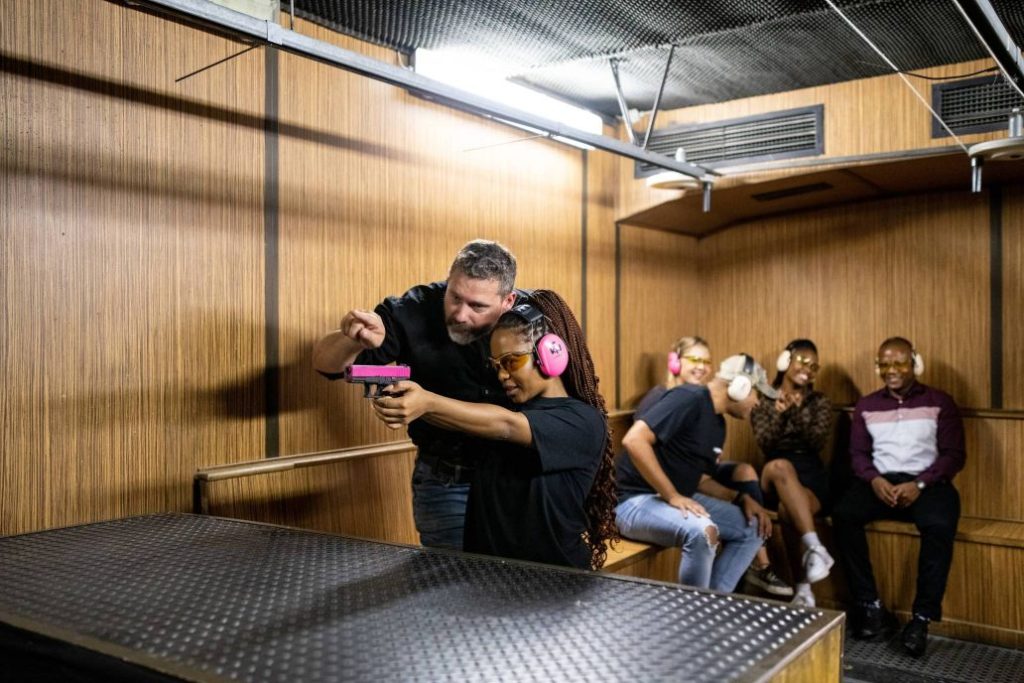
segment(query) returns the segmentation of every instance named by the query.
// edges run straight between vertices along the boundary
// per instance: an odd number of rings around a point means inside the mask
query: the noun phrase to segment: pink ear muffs
[[[564,373],[569,363],[569,355],[566,343],[557,334],[547,333],[537,343],[535,349],[535,358],[538,369],[545,377],[557,377]]]
[[[679,354],[673,351],[668,354],[667,367],[671,374],[678,377],[680,375],[682,366]]]

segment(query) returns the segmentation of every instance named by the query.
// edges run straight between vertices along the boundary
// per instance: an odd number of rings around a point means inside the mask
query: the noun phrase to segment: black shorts
[[[828,473],[818,456],[799,456],[789,455],[769,457],[767,462],[782,457],[790,461],[793,465],[801,485],[810,490],[819,501],[821,508],[817,514],[819,516],[827,516],[831,508],[831,497]],[[780,502],[777,493],[773,487],[771,491],[765,490],[765,506],[776,511]]]

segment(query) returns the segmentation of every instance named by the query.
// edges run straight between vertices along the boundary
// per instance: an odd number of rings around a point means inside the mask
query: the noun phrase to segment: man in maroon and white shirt
[[[902,632],[901,643],[909,653],[917,657],[925,653],[929,621],[941,619],[941,605],[952,560],[954,540],[960,513],[960,498],[951,480],[964,467],[965,453],[963,423],[957,405],[948,394],[916,381],[924,365],[910,342],[897,336],[881,343],[875,363],[885,387],[857,401],[851,426],[850,455],[855,481],[832,512],[837,548],[846,573],[854,603],[852,614],[853,636],[867,640],[887,631],[895,621],[880,603],[870,560],[864,526],[873,520],[885,518],[914,522],[921,535],[916,594],[913,606],[913,616]]]

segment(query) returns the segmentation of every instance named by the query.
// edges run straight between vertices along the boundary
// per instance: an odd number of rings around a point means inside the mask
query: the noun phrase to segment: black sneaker
[[[901,644],[908,654],[914,657],[920,657],[925,654],[927,643],[929,619],[915,615],[907,624],[903,630],[900,639]]]
[[[793,595],[793,588],[786,583],[772,570],[771,565],[758,569],[751,565],[746,571],[744,577],[747,582],[770,594],[780,596],[784,596],[788,597]]]
[[[856,606],[853,613],[852,633],[854,638],[861,640],[870,640],[882,635],[890,636],[896,624],[895,617],[881,605],[880,600],[872,603],[863,603]]]

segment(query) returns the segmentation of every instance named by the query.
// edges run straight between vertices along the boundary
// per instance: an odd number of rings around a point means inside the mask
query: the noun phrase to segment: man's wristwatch
[[[915,484],[918,490],[923,491],[926,487],[926,483],[921,480],[915,480]]]

